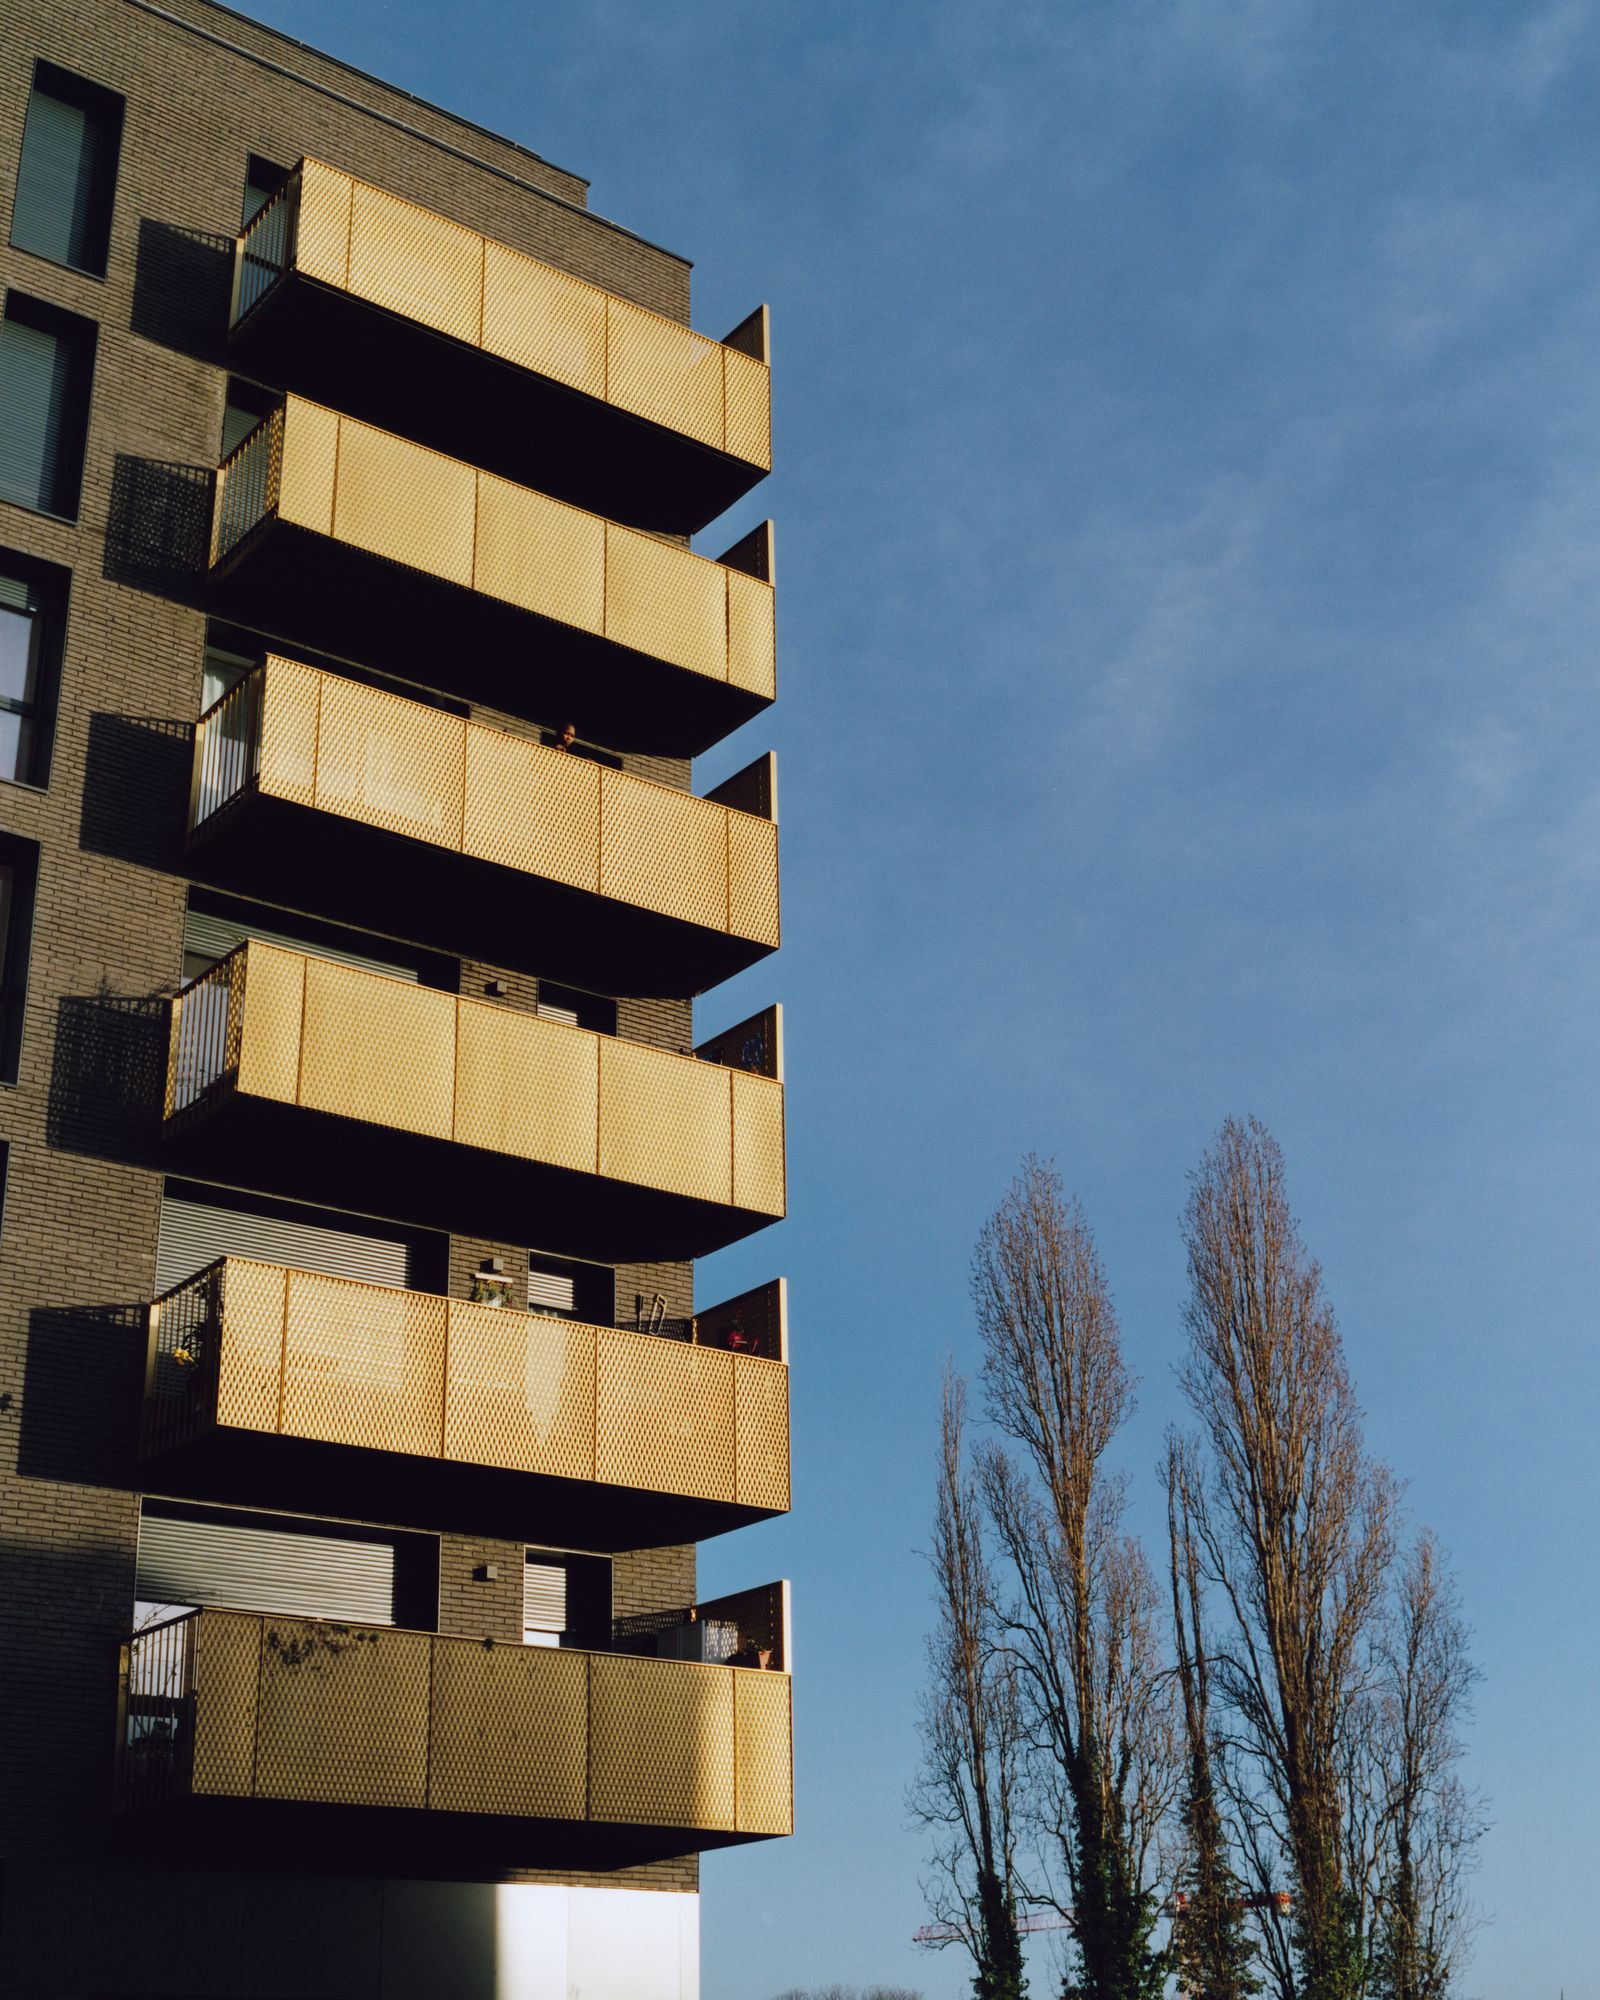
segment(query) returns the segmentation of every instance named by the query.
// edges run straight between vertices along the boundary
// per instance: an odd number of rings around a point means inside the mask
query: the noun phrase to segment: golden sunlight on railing
[[[688,1322],[689,1339],[584,1323],[229,1257],[168,1292],[152,1306],[142,1447],[148,1456],[182,1446],[220,1427],[687,1497],[779,1513],[789,1506],[788,1373],[786,1363],[742,1350],[747,1336],[729,1330],[726,1311]]]
[[[425,1632],[204,1608],[135,1635],[124,1647],[117,1799],[124,1811],[197,1797],[268,1800],[698,1831],[724,1840],[789,1834],[793,1825],[791,1683],[787,1671],[447,1637]]]
[[[779,945],[777,829],[773,820],[649,781],[276,656],[229,691],[198,724],[191,826],[200,834],[233,802],[248,794],[311,808],[699,927],[775,948]]]
[[[327,286],[764,470],[771,466],[770,387],[764,311],[719,342],[309,157],[238,239],[232,323],[243,323],[292,275]]]
[[[212,546],[213,566],[233,557],[267,521],[276,521],[600,640],[769,700],[776,694],[774,594],[771,581],[580,509],[294,396],[246,438],[219,469]]]
[[[169,1118],[230,1095],[289,1106],[775,1218],[785,1213],[783,1085],[776,1078],[668,1052],[251,940],[181,991],[175,999],[166,1104]]]

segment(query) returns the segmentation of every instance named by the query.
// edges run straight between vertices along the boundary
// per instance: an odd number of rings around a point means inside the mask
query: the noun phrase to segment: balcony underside
[[[611,1824],[281,1800],[212,1797],[193,1794],[125,1806],[118,1818],[130,1850],[141,1850],[154,1838],[171,1837],[280,1865],[291,1855],[295,1869],[356,1869],[365,1874],[468,1881],[491,1880],[512,1868],[549,1868],[600,1873],[782,1836],[778,1834]]]
[[[190,856],[197,879],[467,957],[618,995],[688,997],[705,991],[769,955],[775,947],[683,921],[285,800],[250,793],[205,822],[192,838]]]
[[[230,355],[242,372],[622,523],[662,533],[695,533],[768,476],[762,467],[641,418],[353,295],[291,271],[243,321],[230,337]]]
[[[614,1264],[703,1257],[770,1225],[778,1217],[399,1130],[224,1089],[213,1102],[167,1124],[165,1144],[173,1169],[228,1185],[488,1240],[520,1242],[534,1227],[575,1257]]]
[[[556,725],[572,719],[582,736],[628,752],[697,756],[771,705],[769,698],[728,682],[693,672],[274,517],[267,520],[212,572],[208,595],[211,609],[272,639],[372,665],[444,693]]]
[[[165,1494],[247,1506],[275,1507],[292,1491],[300,1508],[332,1517],[405,1520],[421,1529],[521,1541],[536,1525],[541,1538],[559,1546],[609,1555],[626,1549],[681,1546],[771,1518],[779,1510],[389,1452],[217,1425],[193,1441],[147,1457],[150,1482]]]

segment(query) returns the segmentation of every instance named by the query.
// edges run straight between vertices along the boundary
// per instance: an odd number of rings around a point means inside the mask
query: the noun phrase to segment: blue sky
[[[257,0],[260,18],[498,129],[591,178],[596,209],[695,257],[695,324],[720,334],[763,297],[774,307],[778,473],[701,543],[714,554],[769,510],[779,520],[780,707],[704,761],[711,782],[770,744],[782,758],[786,952],[701,1005],[708,1030],[780,996],[787,1005],[793,1220],[703,1269],[706,1300],[786,1269],[792,1282],[797,1514],[706,1550],[708,1590],[792,1574],[798,1623],[799,1835],[705,1863],[705,2000],[756,2000],[791,1983],[902,1981],[956,2000],[966,1967],[913,1952],[921,1842],[906,1825],[939,1362],[972,1356],[965,1274],[972,1238],[1025,1150],[1053,1153],[1096,1224],[1143,1391],[1121,1453],[1147,1527],[1178,1339],[1184,1177],[1224,1114],[1254,1110],[1283,1143],[1306,1239],[1324,1263],[1377,1450],[1454,1556],[1484,1671],[1471,1771],[1493,1802],[1479,1891],[1491,1913],[1466,1993],[1600,2000],[1589,1915],[1597,1869],[1595,1342],[1600,845],[1600,172],[1600,10],[1591,4],[1353,6],[1349,0],[809,0],[569,0],[564,6]]]

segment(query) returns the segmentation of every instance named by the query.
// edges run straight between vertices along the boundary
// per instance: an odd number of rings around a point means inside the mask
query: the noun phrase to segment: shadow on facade
[[[79,1865],[108,1834],[116,1734],[118,1649],[132,1623],[137,1502],[132,1494],[79,1490],[69,1498],[49,1488],[37,1489],[53,1516],[50,1542],[17,1533],[0,1542],[0,1589],[8,1606],[50,1606],[49,1616],[14,1615],[0,1622],[0,1667],[11,1724],[0,1769],[0,1840],[9,1849],[7,1874],[17,1851],[61,1843]],[[0,1992],[27,1991],[23,1981],[9,1979],[9,1939],[0,1933]],[[20,1516],[30,1488],[14,1487],[13,1512]]]
[[[226,366],[226,335],[231,296],[234,238],[142,217],[139,228],[130,330],[156,343],[214,365]]]
[[[168,873],[186,873],[184,838],[195,734],[193,723],[167,717],[131,716],[97,710],[90,717],[79,841],[86,851]]]
[[[124,996],[105,991],[92,995],[65,995],[58,1002],[57,1030],[46,1115],[48,1143],[55,1148],[153,1167],[157,1166],[169,1040],[170,995]]]
[[[147,1338],[147,1307],[140,1303],[35,1308],[30,1312],[18,1438],[18,1471],[25,1477],[128,1490],[139,1486],[137,1451]]]
[[[114,461],[103,569],[107,579],[194,604],[201,599],[209,564],[214,468],[118,453]]]

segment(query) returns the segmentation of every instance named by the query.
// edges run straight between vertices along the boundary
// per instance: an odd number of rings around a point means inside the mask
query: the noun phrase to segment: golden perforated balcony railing
[[[791,1683],[787,1671],[623,1653],[529,1646],[259,1613],[203,1608],[135,1635],[123,1648],[116,1803],[123,1812],[215,1810],[231,1801],[234,1828],[242,1806],[290,1805],[422,1818],[415,1835],[461,1839],[460,1856],[471,1861],[473,1836],[493,1843],[502,1858],[538,1863],[544,1834],[561,1835],[564,1859],[694,1850],[789,1833],[793,1826]]]
[[[347,1204],[352,1184],[372,1212],[493,1240],[520,1240],[534,1216],[570,1254],[615,1262],[702,1255],[781,1217],[785,1208],[783,1093],[776,1035],[767,1038],[772,1076],[672,1053],[251,940],[181,991],[173,1005],[166,1111],[174,1148],[206,1168],[264,1189]]]
[[[777,827],[771,817],[680,791],[274,655],[221,698],[198,724],[190,814],[192,851],[225,883],[497,964],[529,963],[550,977],[613,993],[692,994],[729,977],[779,946]],[[758,763],[722,789],[728,795],[772,801],[770,766]]]
[[[659,530],[694,533],[748,491],[771,468],[769,356],[765,307],[719,341],[311,158],[240,234],[236,248],[230,344],[243,370],[620,520]]]
[[[358,1498],[383,1518],[423,1527],[520,1537],[535,1508],[544,1530],[573,1546],[610,1549],[691,1542],[789,1508],[788,1370],[785,1360],[752,1351],[768,1324],[782,1350],[782,1286],[775,1286],[690,1321],[688,1339],[584,1323],[228,1256],[166,1294],[151,1307],[141,1452],[171,1473],[187,1464],[203,1474],[211,1498],[220,1475],[230,1497],[267,1499],[293,1490],[300,1505],[340,1512]]]
[[[770,532],[757,530],[716,561],[292,396],[245,438],[219,469],[213,523],[211,591],[215,607],[245,622],[316,648],[385,667],[428,686],[555,722],[573,718],[586,738],[659,754],[695,755],[771,703],[777,692]]]

